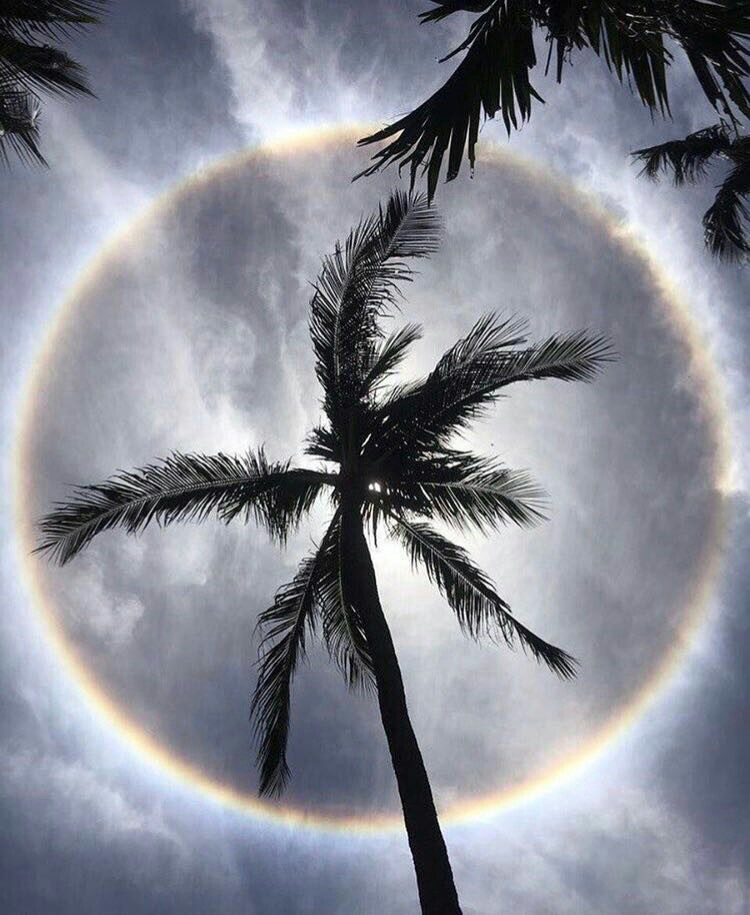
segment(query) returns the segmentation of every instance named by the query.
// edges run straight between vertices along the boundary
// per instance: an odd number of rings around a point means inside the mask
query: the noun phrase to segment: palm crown
[[[98,533],[117,526],[135,534],[155,522],[200,521],[215,512],[223,521],[254,519],[282,543],[322,495],[329,498],[333,512],[317,548],[302,561],[293,580],[279,589],[272,606],[258,617],[262,637],[252,715],[257,738],[261,793],[281,792],[289,775],[286,758],[291,682],[310,633],[317,631],[351,687],[375,685],[404,808],[425,911],[442,911],[425,902],[428,896],[449,893],[452,884],[427,779],[408,718],[397,661],[379,602],[363,527],[376,535],[381,526],[404,546],[414,566],[422,566],[453,609],[462,628],[473,637],[488,635],[519,643],[563,678],[574,675],[575,660],[525,627],[466,552],[433,526],[433,522],[490,532],[503,522],[530,525],[542,518],[542,495],[527,475],[456,447],[456,436],[498,399],[509,384],[535,379],[590,380],[612,355],[606,339],[579,332],[528,345],[523,321],[486,316],[445,353],[428,376],[407,384],[393,384],[393,375],[421,330],[412,323],[386,336],[381,321],[395,308],[400,285],[411,278],[410,261],[430,255],[439,243],[439,219],[424,195],[393,194],[383,209],[360,223],[323,263],[310,306],[310,327],[318,377],[322,387],[325,422],[310,433],[305,452],[324,463],[310,470],[270,461],[262,448],[243,457],[173,453],[166,460],[82,489],[41,520],[41,551],[62,564],[75,557]],[[435,872],[439,855],[444,855],[444,886]],[[429,832],[437,844],[424,846],[421,860],[419,847]]]
[[[391,141],[374,155],[374,164],[361,174],[369,174],[394,161],[409,166],[413,181],[420,166],[427,170],[429,196],[434,194],[444,157],[448,154],[447,181],[458,176],[465,150],[472,168],[481,120],[500,113],[508,134],[530,118],[534,101],[544,101],[532,83],[531,72],[537,65],[535,32],[541,32],[547,44],[546,67],[554,70],[558,83],[579,52],[588,50],[600,58],[619,81],[628,85],[652,113],[669,114],[668,69],[674,58],[669,46],[683,50],[708,102],[727,117],[750,116],[750,95],[744,83],[750,72],[746,42],[750,34],[750,3],[745,0],[517,0],[432,0],[434,7],[421,15],[422,22],[435,22],[465,10],[476,14],[466,37],[444,60],[465,54],[455,71],[433,95],[399,120],[360,141],[364,145],[387,140]]]
[[[40,92],[62,95],[91,94],[83,68],[60,48],[51,46],[48,41],[63,39],[96,23],[104,5],[103,0],[3,0],[0,4],[0,159],[7,164],[11,148],[21,159],[45,163],[39,147],[39,128]]]

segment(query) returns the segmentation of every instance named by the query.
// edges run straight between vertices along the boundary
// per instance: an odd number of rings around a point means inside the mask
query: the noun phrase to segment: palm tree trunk
[[[445,844],[441,831],[425,766],[409,717],[402,678],[393,642],[379,599],[375,574],[363,529],[358,500],[345,493],[342,502],[342,537],[346,560],[342,564],[345,596],[360,616],[372,657],[382,722],[387,739],[401,800],[405,824],[416,873],[422,915],[460,915],[461,911]]]

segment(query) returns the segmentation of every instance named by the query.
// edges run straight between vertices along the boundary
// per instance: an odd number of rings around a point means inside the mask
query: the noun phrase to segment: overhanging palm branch
[[[1,0],[0,5],[0,159],[7,163],[10,148],[23,160],[45,163],[39,147],[38,120],[42,93],[66,96],[92,94],[82,67],[62,49],[50,45],[49,41],[61,41],[96,24],[106,5],[104,0]]]
[[[481,121],[500,113],[509,134],[530,118],[534,101],[544,101],[531,83],[531,72],[537,65],[535,34],[541,32],[547,45],[546,66],[554,65],[558,83],[578,52],[588,51],[599,57],[618,80],[629,87],[652,113],[669,114],[668,72],[673,56],[667,45],[674,44],[685,53],[702,90],[711,105],[727,117],[750,116],[750,98],[745,81],[749,74],[747,41],[750,36],[750,4],[743,0],[564,0],[432,0],[436,7],[422,14],[422,22],[438,21],[465,9],[477,14],[464,41],[442,60],[465,54],[455,71],[431,97],[402,118],[360,141],[360,145],[391,141],[373,156],[373,164],[360,174],[369,174],[394,162],[409,167],[413,183],[420,168],[427,172],[428,196],[434,195],[444,158],[448,156],[446,181],[458,176],[465,152],[472,168]]]
[[[750,191],[750,156],[742,163],[736,165],[728,174],[718,189],[714,202],[705,213],[703,222],[706,245],[715,256],[725,260],[746,259],[750,254],[750,243],[747,230],[750,223],[750,213],[747,202]]]
[[[39,35],[52,39],[61,39],[97,23],[106,5],[105,0],[3,0],[0,10],[0,26],[3,30],[18,37],[27,37]]]
[[[722,123],[688,135],[685,139],[669,141],[655,146],[636,150],[631,155],[643,163],[642,174],[652,180],[658,180],[663,173],[672,174],[675,185],[680,186],[687,182],[694,183],[705,176],[708,165],[714,157],[727,156],[732,146],[732,141],[726,128]]]
[[[750,215],[746,201],[750,191],[750,138],[739,135],[725,123],[720,124],[695,132],[680,140],[675,140],[635,151],[632,155],[643,164],[641,174],[656,181],[664,174],[671,174],[675,184],[694,183],[706,177],[709,166],[717,162],[727,162],[732,166],[719,186],[713,203],[704,215],[703,222],[706,244],[712,254],[726,261],[750,256],[750,240],[748,236],[748,222]]]

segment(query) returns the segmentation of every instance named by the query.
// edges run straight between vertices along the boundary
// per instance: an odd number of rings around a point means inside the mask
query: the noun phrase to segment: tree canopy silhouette
[[[421,329],[413,323],[387,334],[383,324],[397,304],[401,286],[412,278],[411,261],[435,253],[439,239],[439,218],[425,196],[396,192],[373,216],[363,219],[323,262],[310,305],[310,329],[325,421],[309,433],[305,451],[318,465],[305,469],[269,459],[262,448],[239,457],[175,453],[159,462],[81,489],[42,519],[39,551],[61,564],[69,562],[99,534],[115,527],[136,535],[154,522],[162,525],[208,519],[255,521],[282,545],[319,498],[327,498],[332,513],[318,546],[302,561],[293,580],[279,589],[271,607],[259,614],[260,641],[257,682],[250,712],[256,736],[260,794],[277,795],[289,780],[287,754],[292,678],[312,635],[319,634],[350,688],[374,688],[393,764],[424,913],[460,913],[459,902],[423,759],[410,721],[399,664],[379,596],[366,531],[376,539],[383,530],[402,545],[414,566],[423,569],[453,610],[462,629],[472,638],[488,637],[521,647],[564,679],[574,676],[576,663],[568,653],[543,639],[519,620],[488,577],[436,524],[491,534],[502,524],[533,525],[543,518],[543,495],[527,474],[457,447],[457,435],[488,410],[512,383],[536,380],[590,381],[613,355],[606,338],[580,331],[529,344],[523,320],[485,315],[440,358],[426,378],[398,382],[394,376]]]
[[[642,175],[657,181],[663,173],[671,173],[675,185],[680,186],[686,183],[695,183],[706,177],[709,166],[718,162],[728,164],[728,170],[719,186],[713,202],[703,217],[706,247],[717,257],[724,260],[746,259],[750,253],[750,240],[747,235],[750,217],[746,198],[750,195],[750,138],[739,134],[724,122],[693,133],[684,138],[635,151],[632,155],[643,164]]]
[[[58,42],[95,24],[105,5],[105,0],[0,0],[0,161],[7,165],[11,149],[21,160],[46,164],[39,145],[39,119],[42,93],[66,96],[92,94],[82,67],[61,48],[51,45],[50,41]]]
[[[447,61],[463,53],[463,59],[445,83],[418,107],[385,128],[361,140],[359,145],[390,141],[373,155],[374,163],[360,174],[368,175],[393,162],[409,167],[412,184],[420,167],[427,172],[429,197],[434,195],[444,158],[448,155],[446,181],[458,176],[465,154],[474,168],[475,148],[482,120],[500,114],[509,134],[530,119],[534,102],[544,102],[531,80],[531,72],[538,65],[536,35],[541,32],[547,45],[546,70],[552,68],[559,83],[580,52],[594,53],[620,82],[626,84],[652,113],[669,114],[668,75],[675,47],[684,53],[708,102],[728,119],[750,116],[750,95],[744,81],[750,75],[747,40],[750,35],[750,0],[547,0],[432,0],[435,7],[421,14],[422,23],[439,21],[462,11],[477,13],[465,39],[442,60]]]

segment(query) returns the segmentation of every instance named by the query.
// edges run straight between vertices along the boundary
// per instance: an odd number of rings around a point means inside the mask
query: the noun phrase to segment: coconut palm
[[[361,222],[324,262],[310,303],[310,328],[325,421],[309,433],[305,451],[321,463],[309,469],[270,460],[262,449],[241,457],[174,453],[165,460],[81,489],[42,520],[39,551],[64,565],[102,532],[117,527],[136,535],[154,521],[164,526],[180,521],[203,521],[212,513],[224,521],[254,519],[282,544],[319,498],[326,496],[333,512],[319,543],[257,621],[262,634],[251,714],[257,740],[260,795],[277,795],[290,777],[286,756],[292,679],[311,635],[318,632],[351,688],[374,688],[393,764],[424,913],[458,913],[460,908],[426,770],[409,716],[399,664],[380,600],[366,532],[375,537],[383,530],[402,544],[414,565],[423,568],[455,613],[461,628],[472,637],[487,636],[518,644],[564,679],[574,676],[576,663],[569,654],[538,636],[516,618],[487,575],[473,563],[466,551],[433,526],[435,522],[489,533],[505,522],[529,526],[542,518],[542,495],[527,475],[457,447],[456,437],[516,382],[550,378],[572,381],[591,379],[611,356],[606,339],[583,332],[552,336],[540,343],[528,345],[523,321],[484,316],[447,352],[424,379],[394,385],[392,377],[421,330],[413,323],[386,335],[381,323],[396,305],[400,285],[411,279],[410,261],[433,254],[439,241],[439,220],[424,195],[394,193],[379,212]]]
[[[706,246],[717,257],[725,260],[746,259],[750,253],[750,240],[748,236],[748,223],[750,216],[746,200],[750,192],[750,137],[739,135],[728,123],[723,123],[695,132],[680,140],[675,140],[635,151],[632,155],[643,163],[641,174],[657,181],[662,173],[671,174],[675,185],[680,186],[686,183],[695,183],[704,178],[711,164],[725,162],[729,168],[715,195],[714,201],[703,217]]]
[[[104,6],[104,0],[0,0],[0,161],[8,165],[10,149],[23,160],[45,164],[39,146],[39,115],[41,103],[40,93],[68,96],[91,93],[83,68],[62,49],[50,45],[49,41],[60,41],[95,24]]]
[[[360,141],[361,145],[391,140],[373,156],[374,164],[360,174],[369,174],[393,162],[409,167],[413,181],[420,167],[427,171],[429,196],[434,195],[444,157],[448,155],[446,181],[457,177],[466,151],[472,169],[481,119],[494,117],[499,111],[509,134],[530,118],[534,101],[544,102],[531,80],[531,71],[538,65],[535,35],[541,33],[547,45],[546,70],[553,66],[558,83],[580,52],[593,52],[616,78],[631,89],[652,114],[669,115],[668,73],[675,47],[683,51],[709,103],[725,117],[750,116],[750,97],[745,81],[750,73],[746,41],[750,35],[750,2],[744,0],[539,0],[432,0],[435,7],[421,14],[422,22],[437,22],[465,10],[476,14],[466,37],[443,61],[465,52],[460,64],[443,85],[423,103],[390,125]]]

